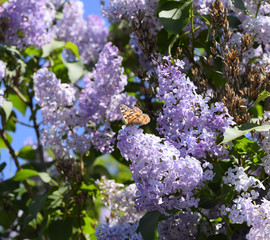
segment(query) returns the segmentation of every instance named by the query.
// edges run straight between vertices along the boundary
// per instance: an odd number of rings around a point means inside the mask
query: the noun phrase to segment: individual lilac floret
[[[194,214],[191,212],[183,212],[175,215],[164,221],[160,222],[158,226],[159,240],[193,240],[197,239],[197,235],[199,222],[200,218],[196,213]]]
[[[177,60],[174,65],[168,57],[164,57],[165,63],[158,67],[158,76],[159,86],[157,90],[157,97],[160,101],[164,101],[163,109],[157,120],[159,125],[158,131],[165,136],[167,140],[174,144],[174,145],[180,152],[182,157],[188,154],[197,158],[205,157],[207,151],[212,156],[217,156],[222,153],[223,147],[216,144],[216,139],[219,134],[223,134],[226,128],[232,124],[233,124],[232,117],[229,116],[227,109],[223,103],[216,103],[209,108],[207,101],[200,95],[196,93],[196,86],[180,70],[185,65],[183,61]]]
[[[131,184],[124,188],[124,185],[117,183],[113,180],[108,180],[103,176],[101,181],[98,180],[96,183],[99,185],[100,193],[104,196],[102,200],[110,211],[110,216],[105,217],[110,221],[108,222],[112,227],[112,225],[121,224],[125,222],[128,223],[134,223],[138,222],[145,213],[144,211],[139,212],[135,208],[135,204],[133,200],[136,195],[137,188],[135,184]]]
[[[0,60],[0,82],[5,76],[5,72],[6,66],[4,62]]]
[[[49,29],[53,21],[55,14],[55,10],[53,5],[47,0],[10,0],[2,5],[4,11],[1,13],[1,17],[6,19],[8,23],[8,27],[5,33],[5,43],[8,45],[15,45],[17,48],[22,49],[28,46],[35,46],[39,48],[44,45],[52,41],[52,33]]]
[[[104,20],[98,16],[94,15],[89,15],[85,20],[83,16],[84,10],[83,2],[79,1],[71,1],[64,4],[63,13],[63,17],[54,28],[54,32],[58,40],[69,41],[73,42],[78,46],[80,55],[84,63],[86,64],[97,61],[99,54],[102,50],[107,40],[108,33],[108,29]],[[70,52],[66,52],[68,57],[73,59],[75,57]]]
[[[192,197],[194,188],[200,184],[203,178],[203,170],[199,161],[190,156],[180,157],[180,152],[170,143],[152,134],[143,134],[143,130],[139,129],[135,126],[131,127],[127,127],[123,126],[118,135],[118,142],[117,146],[120,150],[122,156],[131,161],[130,168],[132,172],[134,180],[138,189],[137,196],[135,200],[136,206],[138,210],[158,210],[165,213],[166,210],[175,208],[179,209],[193,206],[197,206],[199,200]]]
[[[95,236],[97,237],[97,240],[127,240],[125,239],[132,240],[143,240],[141,233],[136,233],[136,231],[138,227],[139,224],[138,223],[131,225],[133,224],[126,223],[122,223],[124,224],[121,224],[110,227],[109,224],[102,224],[97,227],[96,230]]]

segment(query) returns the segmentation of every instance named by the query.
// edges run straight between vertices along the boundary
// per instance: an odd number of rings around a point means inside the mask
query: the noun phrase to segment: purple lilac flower
[[[52,24],[55,13],[54,7],[49,1],[45,0],[41,0],[37,1],[33,0],[10,0],[2,5],[3,9],[1,16],[2,18],[6,18],[8,22],[8,26],[7,30],[5,34],[5,43],[8,45],[15,45],[17,48],[22,49],[28,46],[35,46],[39,48],[45,44],[51,42],[52,38],[52,34],[50,30],[48,30]]]
[[[5,76],[5,72],[6,66],[4,62],[0,60],[0,82]]]
[[[84,78],[86,86],[81,95],[79,104],[81,108],[88,114],[89,120],[93,122],[101,121],[108,115],[110,119],[119,120],[121,119],[121,115],[120,111],[118,107],[121,103],[130,104],[135,104],[135,98],[120,93],[124,90],[124,88],[127,83],[127,77],[123,73],[124,69],[121,67],[122,61],[122,57],[119,56],[119,52],[117,48],[110,43],[107,43],[104,48],[100,55],[98,63],[96,65],[94,70]],[[115,104],[111,105],[112,101]],[[119,95],[121,94],[121,98]]]
[[[268,239],[270,235],[270,227],[269,229],[270,221],[270,201],[263,199],[261,204],[254,204],[252,198],[246,198],[240,197],[235,199],[232,207],[223,208],[222,214],[224,215],[228,214],[228,216],[232,223],[243,224],[241,223],[246,222],[249,227],[251,227],[250,232],[246,235],[246,239],[251,240]]]
[[[224,175],[222,179],[224,183],[234,187],[235,190],[239,193],[243,191],[244,192],[250,191],[253,188],[258,188],[265,189],[264,185],[259,180],[252,176],[248,176],[245,172],[243,167],[238,167],[236,166],[233,168],[230,167],[225,173],[225,177]],[[256,192],[252,192],[251,195],[248,192],[249,197],[253,198],[251,199],[256,199],[259,195],[260,194]]]
[[[111,227],[107,224],[102,224],[97,227],[96,232],[95,234],[98,240],[109,240],[107,239],[114,240],[127,240],[125,239],[134,240],[143,240],[141,233],[136,233],[136,231],[138,227],[138,223],[132,225],[128,223],[124,223],[122,224],[116,225]]]
[[[36,96],[40,106],[43,119],[43,123],[44,127],[41,134],[41,142],[46,147],[52,147],[56,157],[68,157],[72,154],[71,150],[77,152],[85,153],[89,151],[90,145],[90,138],[89,134],[82,134],[80,129],[85,127],[82,115],[79,114],[78,106],[74,105],[75,101],[76,91],[73,87],[67,84],[62,84],[60,80],[56,78],[55,74],[51,72],[46,68],[44,68],[37,71],[34,75],[34,88]]]
[[[201,183],[203,179],[203,170],[199,161],[190,156],[180,157],[180,152],[170,143],[152,134],[143,134],[143,130],[139,129],[135,126],[131,127],[127,127],[123,126],[118,135],[118,143],[117,145],[121,152],[121,155],[131,162],[130,168],[134,179],[138,189],[137,195],[135,200],[136,206],[138,210],[158,210],[165,213],[166,209],[180,209],[186,207],[197,206],[198,200],[193,197],[193,189]]]
[[[73,151],[77,152],[86,153],[90,147],[90,140],[95,148],[103,153],[112,152],[115,141],[115,133],[111,130],[110,122],[122,119],[119,106],[122,102],[132,107],[135,103],[135,97],[130,96],[126,93],[122,93],[127,82],[126,76],[123,73],[123,68],[121,67],[122,59],[118,54],[118,49],[109,42],[104,48],[93,72],[84,78],[86,86],[79,95],[73,86],[66,84],[62,84],[60,80],[56,78],[55,74],[44,68],[34,74],[34,90],[42,112],[44,128],[42,132],[42,141],[45,146],[53,146],[55,155],[58,157],[66,156],[67,158]],[[75,101],[77,96],[79,96],[79,105]]]
[[[123,19],[127,20],[131,25],[134,20],[135,22],[139,11],[141,14],[141,16],[144,16],[144,19],[142,20],[144,23],[152,26],[152,30],[154,31],[158,29],[161,29],[162,26],[159,20],[155,15],[158,5],[158,0],[139,0],[135,1],[121,0],[110,0],[108,6],[102,5],[102,12],[103,16],[108,18],[111,21],[118,21]]]
[[[102,50],[107,40],[108,33],[108,29],[104,20],[98,16],[94,15],[89,15],[85,21],[83,14],[84,12],[83,7],[83,2],[79,1],[70,1],[69,3],[65,3],[63,10],[63,19],[60,20],[54,29],[57,40],[70,41],[74,43],[78,46],[80,55],[82,59],[85,64],[97,61],[99,54]],[[69,58],[74,58],[74,56],[69,52],[66,53]]]
[[[225,129],[233,123],[232,119],[229,115],[227,109],[223,103],[215,103],[215,106],[209,107],[206,100],[200,95],[196,93],[196,86],[187,78],[185,74],[180,71],[179,68],[183,68],[184,62],[179,60],[174,65],[166,56],[164,64],[158,67],[158,72],[159,86],[157,90],[157,98],[161,101],[165,101],[162,111],[157,119],[159,126],[158,131],[165,136],[168,141],[174,144],[174,145],[180,152],[180,156],[186,156],[188,153],[197,158],[205,157],[206,151],[212,156],[218,156],[222,151],[223,147],[216,144],[217,135],[224,133]]]
[[[118,106],[123,103],[133,107],[136,101],[135,97],[130,96],[126,93],[122,93],[127,82],[127,77],[123,74],[124,70],[121,66],[122,62],[122,59],[119,55],[118,49],[110,43],[107,43],[100,54],[99,59],[94,69],[91,73],[84,77],[84,81],[86,86],[82,91],[79,102],[80,110],[86,117],[87,122],[90,122],[96,126],[96,131],[91,133],[92,142],[95,148],[99,150],[103,153],[113,151],[113,147],[115,140],[114,133],[110,127],[109,122],[123,119]]]
[[[84,90],[82,90],[79,101],[80,110],[86,117],[87,122],[90,122],[96,126],[96,131],[91,134],[93,144],[95,148],[100,150],[103,153],[112,151],[115,140],[114,133],[110,127],[109,121],[121,120],[122,116],[119,109],[119,105],[123,103],[129,106],[133,106],[136,101],[135,97],[130,96],[126,93],[123,93],[125,85],[127,84],[127,78],[123,73],[124,69],[121,67],[122,59],[119,55],[118,49],[110,43],[107,43],[100,54],[98,62],[93,71],[84,78],[86,86]]]
[[[105,176],[103,176],[100,182],[98,179],[96,182],[99,186],[100,192],[103,196],[102,199],[112,214],[107,217],[108,222],[110,226],[118,224],[127,223],[135,223],[139,221],[141,217],[145,214],[145,211],[137,211],[134,206],[135,204],[133,200],[137,192],[137,188],[135,184],[131,184],[126,187],[122,184],[117,183],[113,180],[107,180]]]

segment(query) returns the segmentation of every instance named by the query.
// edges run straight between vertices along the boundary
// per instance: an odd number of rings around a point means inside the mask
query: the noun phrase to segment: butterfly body
[[[120,110],[122,115],[124,119],[128,126],[129,125],[138,125],[136,126],[144,125],[148,124],[150,121],[150,119],[148,115],[143,113],[139,108],[135,106],[136,107],[130,108],[123,104],[120,105]]]

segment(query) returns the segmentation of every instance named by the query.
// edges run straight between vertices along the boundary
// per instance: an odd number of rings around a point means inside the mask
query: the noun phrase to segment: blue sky
[[[22,147],[24,145],[24,141],[29,137],[30,137],[34,140],[36,140],[35,133],[33,129],[22,125],[21,124],[17,124],[17,128],[15,134],[11,134],[13,138],[12,145],[15,151],[19,151]],[[6,161],[7,165],[2,173],[5,180],[13,176],[16,172],[16,167],[7,150],[8,149],[1,149],[0,162],[1,163]],[[93,14],[101,16],[100,7],[100,0],[83,0],[85,11],[84,15],[85,17],[91,14]],[[17,117],[20,121],[31,124],[31,125],[34,123],[28,121],[30,115],[30,111],[28,109],[24,117],[20,112],[16,111]],[[41,118],[39,113],[38,119],[41,121]]]

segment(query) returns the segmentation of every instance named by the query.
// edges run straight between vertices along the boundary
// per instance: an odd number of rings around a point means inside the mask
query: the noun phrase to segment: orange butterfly
[[[124,119],[128,126],[129,125],[138,125],[136,126],[144,125],[148,124],[150,121],[150,119],[148,115],[147,114],[143,114],[143,112],[137,107],[130,108],[123,104],[120,105],[120,110],[122,115]]]

